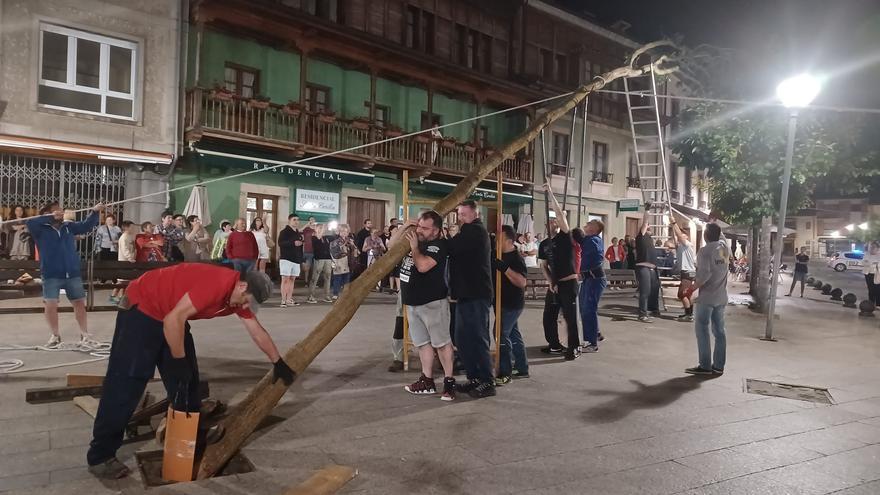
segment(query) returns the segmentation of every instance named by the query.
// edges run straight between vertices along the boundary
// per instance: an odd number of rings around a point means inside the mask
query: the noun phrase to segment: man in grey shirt
[[[676,265],[674,271],[680,273],[680,283],[677,296],[682,303],[685,312],[677,318],[678,321],[689,322],[694,322],[692,300],[692,295],[694,291],[693,285],[696,276],[695,251],[693,245],[688,236],[677,224],[674,217],[670,214],[670,224],[672,225],[675,236],[676,250]]]
[[[698,252],[697,259],[696,282],[694,286],[700,292],[696,299],[695,322],[695,330],[698,348],[699,362],[697,367],[685,369],[686,373],[704,375],[713,374],[718,375],[723,374],[726,357],[726,340],[724,324],[724,313],[728,300],[727,289],[728,265],[730,254],[729,249],[721,235],[721,229],[717,224],[712,223],[705,225],[704,238],[707,244]],[[715,342],[714,354],[711,350],[709,334],[710,323]]]

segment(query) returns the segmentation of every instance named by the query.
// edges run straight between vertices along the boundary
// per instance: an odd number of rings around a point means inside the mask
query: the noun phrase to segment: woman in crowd
[[[381,237],[379,229],[373,228],[370,232],[370,237],[364,240],[362,251],[367,254],[367,268],[387,251],[386,246]],[[377,286],[376,290],[381,292],[381,281]]]
[[[338,236],[330,243],[330,254],[333,259],[332,266],[332,279],[331,283],[332,299],[336,301],[344,286],[350,282],[350,257],[357,253],[357,248],[350,234],[350,230],[348,224],[340,224],[337,229]]]
[[[267,264],[270,258],[270,251],[274,244],[268,234],[262,218],[258,217],[255,217],[250,226],[250,230],[253,234],[257,243],[259,254],[257,262],[256,269],[264,273],[265,273]]]
[[[138,234],[135,238],[135,245],[137,250],[136,257],[136,262],[162,262],[166,261],[163,251],[165,240],[164,235],[158,233],[154,233],[154,225],[148,221],[141,224],[142,233]]]
[[[226,260],[225,251],[227,241],[232,228],[232,223],[225,219],[220,222],[220,228],[214,233],[210,255],[210,259],[215,260],[224,261]]]
[[[121,221],[121,232],[118,242],[117,260],[123,262],[129,262],[133,263],[137,261],[137,249],[135,244],[135,240],[139,226],[128,220]],[[121,287],[114,290],[110,298],[111,303],[118,303],[125,293],[125,288]],[[127,282],[127,280],[119,279],[118,282]]]
[[[95,249],[100,260],[105,261],[112,261],[118,259],[118,247],[119,241],[122,231],[116,224],[115,216],[108,213],[105,217],[104,224],[97,228],[95,234]]]
[[[331,289],[332,270],[333,262],[330,250],[330,238],[326,233],[326,226],[323,224],[317,224],[312,239],[312,244],[314,257],[310,275],[308,303],[313,304],[317,303],[314,294],[319,278],[321,279],[325,290],[324,302],[333,302],[330,295]]]
[[[875,240],[871,242],[865,255],[863,261],[863,272],[868,290],[868,299],[875,303],[876,307],[880,307],[880,241]]]
[[[30,235],[24,222],[7,224],[11,237],[9,256],[11,260],[28,260],[31,256],[30,239]],[[25,218],[26,216],[23,206],[17,205],[12,208],[12,210],[9,221]]]
[[[185,261],[199,261],[208,259],[210,254],[209,244],[211,239],[207,230],[202,224],[200,218],[195,215],[191,215],[186,219],[189,227],[186,231],[183,247],[184,257]]]

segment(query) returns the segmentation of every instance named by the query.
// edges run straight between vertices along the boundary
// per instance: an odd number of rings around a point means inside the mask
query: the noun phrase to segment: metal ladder
[[[648,221],[655,235],[666,235],[661,229],[666,227],[664,220],[671,212],[670,195],[667,178],[667,160],[660,116],[660,109],[658,104],[656,79],[652,68],[647,74],[623,79],[625,95],[633,141],[633,148],[644,202],[652,204],[649,214]]]

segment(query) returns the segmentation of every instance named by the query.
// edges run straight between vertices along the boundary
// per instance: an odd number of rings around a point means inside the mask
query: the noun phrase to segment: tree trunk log
[[[756,292],[753,296],[756,310],[763,314],[767,311],[770,283],[770,261],[772,257],[771,244],[772,217],[762,217],[760,233],[760,243],[758,249],[757,257],[753,265]]]
[[[347,286],[333,307],[316,327],[301,341],[287,351],[283,357],[290,367],[298,374],[302,373],[315,358],[348,323],[374,286],[402,260],[409,250],[408,242],[400,242],[394,245],[355,280]],[[610,82],[623,77],[632,77],[650,72],[652,63],[634,68],[627,66],[617,68],[604,74],[576,90],[571,95],[559,98],[560,103],[539,117],[522,133],[506,145],[495,151],[480,163],[444,198],[434,205],[433,210],[444,216],[467,198],[482,181],[505,160],[510,158],[536,138],[542,129],[572,110],[592,91],[600,89]],[[260,423],[272,410],[288,388],[280,380],[273,384],[271,370],[256,385],[242,402],[230,412],[229,417],[224,421],[225,435],[219,442],[207,447],[201,460],[197,478],[202,479],[214,476],[239,449]],[[653,63],[657,74],[659,64],[670,61],[662,57]],[[669,42],[654,42],[642,48],[655,47]],[[665,72],[674,71],[674,67]]]

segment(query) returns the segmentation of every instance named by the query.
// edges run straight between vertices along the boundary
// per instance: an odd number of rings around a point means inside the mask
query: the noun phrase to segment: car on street
[[[859,251],[848,251],[844,252],[834,253],[829,259],[828,257],[827,265],[838,272],[843,272],[849,269],[861,269],[863,266],[864,253]]]

